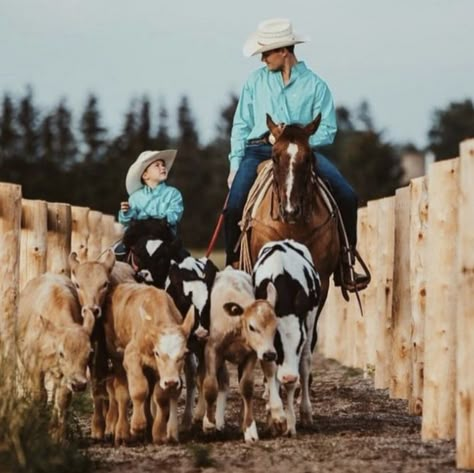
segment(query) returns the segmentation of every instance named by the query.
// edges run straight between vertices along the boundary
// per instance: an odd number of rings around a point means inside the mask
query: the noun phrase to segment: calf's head
[[[148,336],[152,343],[153,355],[159,376],[159,385],[162,390],[178,390],[182,387],[181,376],[183,369],[185,357],[188,351],[187,346],[188,339],[194,325],[195,316],[193,306],[191,306],[182,323],[183,324],[160,324],[153,328]]]
[[[243,309],[238,303],[230,302],[224,304],[224,309],[228,315],[241,317],[242,336],[250,348],[255,351],[259,360],[268,361],[276,361],[277,355],[274,345],[274,340],[277,328],[277,318],[274,310],[277,295],[275,287],[270,283],[267,288],[267,300],[258,299]]]
[[[84,321],[83,327],[75,324],[66,328],[58,326],[47,319],[41,317],[42,322],[44,327],[54,340],[54,347],[56,359],[56,363],[63,378],[63,382],[71,392],[82,391],[86,388],[87,382],[86,372],[88,363],[92,350],[90,339],[92,329],[89,316]]]
[[[112,250],[107,250],[102,261],[88,261],[81,263],[78,261],[76,252],[72,252],[69,257],[69,263],[71,271],[71,279],[77,291],[79,301],[83,309],[89,310],[94,314],[95,318],[99,318],[102,313],[102,307],[109,287],[111,274],[113,268],[115,263],[115,256]]]

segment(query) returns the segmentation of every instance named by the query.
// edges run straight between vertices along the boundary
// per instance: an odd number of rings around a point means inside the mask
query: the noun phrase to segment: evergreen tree
[[[166,106],[162,103],[160,103],[159,108],[159,113],[158,128],[155,141],[155,148],[159,150],[166,149],[170,148],[171,144],[171,139],[169,135],[168,128],[168,121],[169,117],[168,112]]]
[[[100,113],[98,107],[98,99],[92,94],[88,97],[85,109],[80,120],[80,129],[82,133],[82,137],[86,147],[83,155],[84,159],[87,163],[98,161],[103,157],[106,133],[106,129],[102,126]]]
[[[144,97],[141,102],[140,106],[138,127],[137,134],[138,147],[139,147],[143,150],[147,150],[151,148],[152,140],[151,142],[150,130],[151,126],[150,121],[150,103],[148,98]]]
[[[20,143],[19,152],[21,159],[27,162],[35,162],[39,154],[38,145],[39,134],[38,127],[38,123],[39,113],[33,103],[33,93],[31,87],[27,87],[26,95],[20,99],[17,117],[17,120],[19,129]]]
[[[76,139],[72,127],[72,115],[64,100],[62,100],[53,112],[53,126],[55,137],[55,146],[54,161],[58,164],[61,169],[69,169],[77,159],[78,147]]]
[[[381,132],[376,131],[367,104],[361,104],[356,113],[362,126],[357,129],[352,118],[350,111],[345,108],[338,108],[336,112],[338,117],[343,119],[337,135],[334,144],[322,150],[323,154],[327,155],[334,163],[345,178],[351,183],[359,197],[361,205],[369,200],[391,195],[400,185],[400,181],[403,174],[399,157],[396,148],[389,143],[384,142]]]
[[[466,139],[474,137],[474,106],[472,100],[467,99],[462,102],[453,102],[445,109],[437,109],[434,113],[432,121],[432,125],[428,133],[429,141],[429,148],[435,155],[437,160],[447,159],[455,157],[459,155],[459,143]]]
[[[16,153],[19,137],[15,124],[15,115],[16,113],[12,99],[7,93],[3,97],[0,121],[0,165],[2,167],[12,160]],[[6,169],[3,169],[2,175],[5,174]]]

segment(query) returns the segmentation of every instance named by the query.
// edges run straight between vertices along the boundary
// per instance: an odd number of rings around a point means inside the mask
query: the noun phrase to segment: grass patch
[[[188,447],[191,453],[193,459],[193,463],[196,468],[205,468],[212,467],[216,465],[216,461],[212,457],[212,447],[207,445],[199,444],[190,444]]]
[[[28,396],[18,397],[14,384],[8,381],[14,376],[8,377],[8,371],[0,369],[3,378],[0,387],[0,464],[2,473],[86,473],[92,470],[93,463],[79,450],[76,435],[69,435],[67,441],[59,443],[54,440],[51,434],[51,409],[42,402],[33,400]],[[0,363],[0,367],[10,366],[6,363]]]

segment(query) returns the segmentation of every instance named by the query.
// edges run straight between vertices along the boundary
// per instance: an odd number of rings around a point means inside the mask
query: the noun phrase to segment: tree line
[[[14,97],[6,92],[3,96],[0,113],[0,181],[22,184],[24,198],[42,199],[52,202],[67,202],[116,215],[121,201],[126,199],[125,178],[129,166],[143,150],[177,148],[178,155],[168,181],[182,192],[185,204],[185,212],[179,229],[186,247],[206,247],[227,194],[228,154],[233,115],[237,104],[237,96],[230,94],[216,117],[215,136],[207,143],[201,143],[188,97],[182,96],[176,111],[176,133],[171,133],[168,109],[161,103],[155,112],[149,98],[145,96],[132,102],[125,114],[119,132],[112,134],[104,124],[97,96],[91,93],[77,119],[64,99],[48,110],[40,110],[35,103],[33,92],[30,86],[22,96]],[[368,104],[364,102],[354,110],[343,107],[336,108],[339,130],[334,144],[321,151],[332,159],[358,192],[362,205],[368,200],[390,195],[400,186],[403,172],[399,158],[406,148],[414,149],[413,145],[389,143],[374,125]],[[428,133],[429,147],[438,159],[456,156],[459,140],[474,136],[474,108],[471,99],[434,111],[431,129]]]

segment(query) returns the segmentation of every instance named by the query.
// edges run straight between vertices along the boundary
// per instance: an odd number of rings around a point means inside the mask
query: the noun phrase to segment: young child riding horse
[[[126,227],[123,244],[116,248],[116,253],[118,257],[126,258],[130,250],[136,245],[139,240],[154,239],[160,239],[166,244],[170,244],[172,249],[176,251],[171,255],[173,259],[180,260],[189,254],[181,246],[177,236],[177,225],[181,219],[184,211],[183,199],[180,191],[174,187],[167,185],[165,181],[174,162],[177,152],[176,150],[164,150],[160,151],[146,151],[142,152],[128,170],[126,178],[126,188],[130,197],[128,201],[121,202],[117,220]]]
[[[358,199],[353,189],[330,161],[318,153],[316,158],[315,148],[332,143],[337,130],[335,110],[331,93],[325,82],[302,62],[298,61],[294,53],[294,45],[308,41],[308,38],[294,34],[290,20],[272,19],[263,22],[258,26],[258,30],[249,37],[242,50],[247,57],[260,54],[265,66],[252,73],[244,85],[234,117],[231,137],[230,168],[228,183],[230,191],[224,219],[225,229],[227,264],[235,264],[239,259],[239,251],[235,248],[240,236],[239,224],[248,194],[256,178],[258,164],[272,157],[272,144],[268,141],[267,113],[277,122],[289,124],[299,123],[308,124],[320,113],[322,118],[318,131],[308,139],[316,161],[317,173],[329,184],[340,211],[349,241],[349,248],[343,248],[341,252],[342,278],[339,271],[335,272],[336,284],[342,284],[349,291],[361,290],[366,287],[370,279],[368,275],[354,274],[351,264],[355,257]]]

